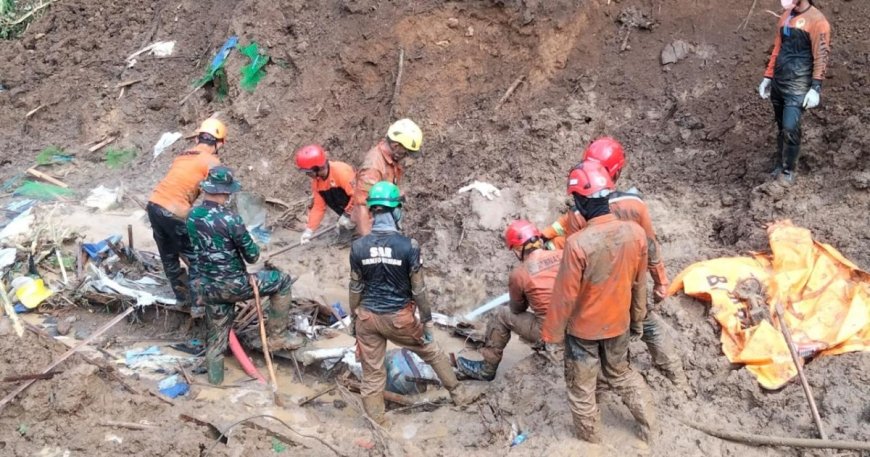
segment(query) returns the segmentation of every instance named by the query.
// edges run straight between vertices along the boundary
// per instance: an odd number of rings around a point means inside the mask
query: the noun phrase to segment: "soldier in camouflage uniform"
[[[232,171],[226,166],[217,166],[210,170],[206,179],[199,184],[203,192],[203,202],[190,211],[186,224],[195,254],[194,258],[199,274],[197,288],[206,306],[207,340],[206,360],[209,382],[217,385],[223,382],[224,354],[228,345],[228,336],[235,318],[235,303],[254,298],[254,293],[245,264],[258,261],[260,252],[247,230],[240,216],[225,206],[231,194],[240,190],[240,184],[233,179]],[[266,269],[255,274],[260,295],[269,297],[270,305],[267,309],[267,332],[271,349],[295,349],[301,345],[296,336],[286,332],[291,301],[291,276],[267,265]]]

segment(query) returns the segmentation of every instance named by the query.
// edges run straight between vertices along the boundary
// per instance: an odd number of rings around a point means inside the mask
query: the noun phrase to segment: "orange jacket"
[[[321,225],[327,206],[339,215],[350,212],[353,205],[354,185],[355,172],[351,166],[345,163],[337,161],[328,161],[329,171],[327,177],[323,179],[318,177],[312,179],[311,186],[313,197],[313,204],[308,214],[307,228],[314,230]]]
[[[199,183],[207,177],[209,169],[220,164],[219,158],[206,150],[211,148],[205,145],[196,145],[175,158],[169,170],[163,179],[156,186],[149,200],[171,212],[184,220],[199,195],[200,190]]]
[[[509,281],[510,308],[513,313],[518,314],[524,312],[530,307],[533,313],[539,318],[543,319],[546,315],[550,305],[552,292],[556,277],[562,257],[562,251],[550,251],[539,249],[528,254],[522,263],[514,268],[510,274]]]
[[[648,208],[639,195],[631,192],[615,192],[610,195],[609,201],[611,213],[621,220],[635,222],[643,229],[646,235],[648,247],[648,268],[655,284],[660,285],[667,285],[669,281],[666,275],[662,257],[661,250]],[[543,229],[542,234],[545,238],[550,239],[558,249],[564,248],[566,238],[586,227],[586,221],[575,209],[565,213],[555,222],[550,226]]]
[[[354,204],[364,207],[367,199],[370,188],[376,183],[380,181],[388,181],[399,186],[403,172],[403,167],[397,162],[393,160],[389,147],[385,140],[381,140],[378,144],[368,151],[357,173],[356,180],[356,185],[354,189]]]
[[[542,339],[548,343],[562,343],[566,333],[583,340],[599,340],[619,336],[629,330],[630,324],[639,325],[646,315],[647,287],[644,272],[647,261],[647,248],[646,235],[637,224],[619,220],[613,213],[592,219],[584,230],[569,237],[554,287],[551,304],[542,327]]]

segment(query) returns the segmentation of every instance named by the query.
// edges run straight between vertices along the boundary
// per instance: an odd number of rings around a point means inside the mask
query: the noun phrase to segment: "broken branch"
[[[393,118],[396,110],[396,106],[398,103],[403,75],[404,63],[404,52],[403,48],[399,48],[398,67],[397,74],[395,82],[394,90],[391,102],[390,114],[389,116],[391,121]]]
[[[495,106],[495,110],[498,110],[508,99],[514,92],[523,81],[525,79],[525,75],[522,75],[515,80],[507,90]]]

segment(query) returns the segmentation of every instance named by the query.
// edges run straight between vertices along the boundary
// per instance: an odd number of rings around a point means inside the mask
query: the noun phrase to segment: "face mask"
[[[796,4],[795,0],[781,0],[781,4],[783,9],[789,9],[795,6],[795,2]]]

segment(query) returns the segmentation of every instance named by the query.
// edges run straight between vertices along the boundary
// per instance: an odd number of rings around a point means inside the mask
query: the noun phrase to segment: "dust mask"
[[[796,0],[781,0],[781,4],[784,10],[785,9],[789,9],[794,7],[796,2],[794,1]]]

